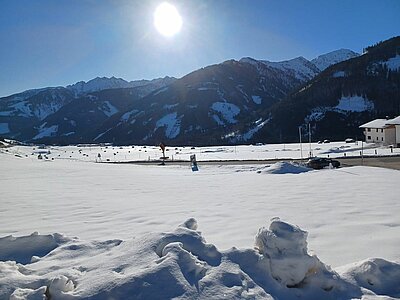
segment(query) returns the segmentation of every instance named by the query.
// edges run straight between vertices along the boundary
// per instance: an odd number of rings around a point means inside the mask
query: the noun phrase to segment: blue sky
[[[183,26],[180,33],[171,38],[162,37],[153,27],[153,11],[164,0],[0,0],[0,97],[32,88],[51,86],[64,86],[82,80],[86,81],[98,76],[119,77],[129,80],[146,79],[168,76],[180,77],[199,68],[231,59],[239,59],[246,56],[261,59],[276,61],[302,56],[311,59],[321,54],[341,48],[346,48],[359,52],[364,47],[400,34],[400,0],[343,0],[339,1],[309,0],[177,0],[168,2],[175,5],[183,18]]]

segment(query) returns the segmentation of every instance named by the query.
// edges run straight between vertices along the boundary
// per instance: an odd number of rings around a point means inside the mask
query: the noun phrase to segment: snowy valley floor
[[[13,299],[43,299],[45,294],[52,295],[52,299],[73,299],[77,298],[106,299],[165,299],[176,297],[183,299],[247,298],[252,299],[328,299],[375,298],[374,293],[400,298],[400,184],[400,171],[379,168],[355,167],[332,170],[310,171],[288,165],[199,165],[200,172],[192,172],[189,166],[149,166],[102,164],[68,159],[45,161],[0,153],[0,299],[7,299],[12,294]],[[279,221],[275,216],[308,232],[308,253],[317,255],[318,259],[306,254],[305,233],[298,228]],[[189,218],[197,219],[199,234],[194,220],[183,226],[177,227]],[[254,250],[256,234],[259,251]]]

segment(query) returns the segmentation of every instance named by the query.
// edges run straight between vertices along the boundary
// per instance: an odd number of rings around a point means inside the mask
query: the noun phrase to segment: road
[[[400,170],[400,156],[388,156],[384,157],[364,157],[363,159],[360,157],[334,158],[340,161],[342,167],[358,166],[363,165],[365,166],[382,167],[391,169]],[[274,160],[232,160],[210,161],[198,161],[198,165],[236,165],[259,164],[272,164],[283,160]],[[130,162],[114,162],[117,163],[149,164],[152,165],[160,164],[160,161],[132,161]],[[167,165],[176,164],[180,165],[189,164],[191,163],[188,161],[168,161],[168,159],[165,163]],[[290,160],[299,162],[301,160]]]
[[[343,167],[352,166],[356,166],[360,165],[378,167],[382,167],[392,169],[400,170],[400,157],[398,156],[388,156],[384,157],[367,157],[363,159],[359,158],[344,158],[338,159]]]

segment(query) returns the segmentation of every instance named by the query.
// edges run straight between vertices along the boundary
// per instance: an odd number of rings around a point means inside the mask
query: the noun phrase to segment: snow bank
[[[342,277],[359,286],[370,290],[377,294],[386,295],[393,297],[400,297],[400,265],[378,258],[372,258],[340,268],[340,272]]]
[[[298,174],[310,171],[311,169],[304,166],[302,166],[298,164],[287,162],[278,162],[274,164],[267,167],[262,170],[259,170],[258,173],[275,174]]]
[[[333,271],[316,257],[307,253],[307,233],[298,227],[276,219],[272,220],[269,229],[261,228],[256,237],[256,249],[240,249],[232,248],[226,251],[220,251],[213,245],[206,242],[197,228],[197,220],[189,219],[172,232],[153,234],[149,234],[126,241],[117,240],[84,242],[77,239],[64,239],[44,257],[32,263],[18,263],[14,261],[0,261],[0,299],[173,299],[312,299],[378,299],[378,295],[399,297],[400,265],[380,259],[373,259],[353,265],[343,270],[342,276]],[[43,237],[35,234],[29,237],[13,238],[18,241],[34,240],[42,237],[41,245],[54,241],[56,235]],[[12,244],[12,238],[2,239],[2,245]]]
[[[5,261],[10,260],[25,264],[34,260],[47,254],[56,248],[60,245],[70,240],[70,239],[59,234],[47,235],[40,235],[36,232],[29,236],[17,237],[9,236],[0,238],[0,261]]]

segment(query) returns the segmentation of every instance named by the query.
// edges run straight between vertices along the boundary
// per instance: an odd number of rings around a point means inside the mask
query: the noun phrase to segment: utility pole
[[[301,126],[299,126],[299,137],[300,145],[301,157],[301,161],[303,160],[302,145],[302,141],[301,134],[302,134],[301,130]]]
[[[363,151],[363,141],[360,142],[362,142],[361,157],[361,164],[362,166],[364,162]]]
[[[313,157],[312,156],[311,140],[311,126],[309,122],[308,126],[308,130],[309,144],[309,158]]]

